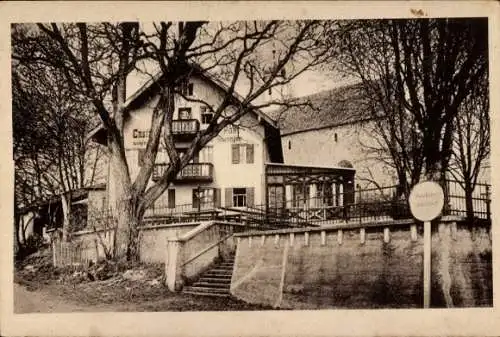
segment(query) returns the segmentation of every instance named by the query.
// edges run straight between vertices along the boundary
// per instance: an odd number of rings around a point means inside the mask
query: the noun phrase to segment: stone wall
[[[423,226],[406,221],[401,223],[365,224],[361,227],[337,225],[322,229],[269,231],[264,234],[238,234],[238,244],[231,288],[232,295],[249,302],[267,304],[277,307],[299,309],[344,308],[422,308],[423,298]],[[492,306],[491,226],[477,226],[472,228],[463,223],[444,221],[433,225],[432,244],[431,307],[467,307]]]
[[[167,244],[167,238],[181,236],[198,226],[200,222],[194,223],[182,223],[172,224],[150,225],[141,227],[139,234],[140,238],[139,245],[140,261],[147,263],[165,263]],[[70,263],[74,263],[80,255],[83,264],[84,261],[95,261],[105,257],[105,249],[111,250],[113,246],[114,234],[114,230],[84,230],[72,234],[71,242],[65,246],[66,251],[71,247],[73,251],[72,258]],[[58,264],[67,264],[60,258]]]

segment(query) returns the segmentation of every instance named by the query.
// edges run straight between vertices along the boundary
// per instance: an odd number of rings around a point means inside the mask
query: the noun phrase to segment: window
[[[179,155],[180,159],[181,158],[187,153],[187,149],[185,148],[178,148],[177,151]],[[200,152],[197,153],[196,152],[191,160],[190,163],[199,163],[199,158]]]
[[[250,163],[250,164],[254,163],[254,145],[252,144],[247,144],[246,147],[246,163]]]
[[[233,207],[245,207],[247,204],[247,192],[245,188],[234,188],[233,191]]]
[[[191,119],[192,117],[192,113],[191,108],[179,108],[178,113],[178,119],[181,120]]]
[[[204,106],[202,106],[201,109],[201,120],[202,124],[208,124],[212,121],[213,117],[213,113],[208,107]]]
[[[189,83],[188,79],[181,82],[181,94],[185,96],[192,96],[193,94],[193,83]]]
[[[199,162],[206,163],[212,163],[213,161],[213,147],[211,146],[206,146],[200,150],[199,155]]]
[[[336,132],[334,135],[334,141],[337,142],[338,140],[338,136]]]
[[[168,189],[168,208],[175,208],[176,203],[175,200],[175,189]]]
[[[232,144],[232,151],[231,149],[232,157],[232,164],[246,163],[250,164],[254,163],[254,144]]]
[[[215,190],[212,188],[197,188],[192,190],[192,202],[193,208],[197,209],[198,208],[212,207],[214,206],[215,198]]]
[[[288,144],[288,148],[290,151],[291,147],[291,142],[289,139]]]
[[[308,185],[304,185],[300,184],[298,185],[293,185],[292,194],[293,207],[300,207],[305,206],[307,202],[310,198],[310,186]]]

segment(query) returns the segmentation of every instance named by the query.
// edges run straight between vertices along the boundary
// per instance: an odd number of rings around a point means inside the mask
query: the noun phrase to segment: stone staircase
[[[230,286],[234,263],[234,255],[217,264],[202,274],[198,280],[190,286],[185,286],[182,293],[205,296],[230,297]]]

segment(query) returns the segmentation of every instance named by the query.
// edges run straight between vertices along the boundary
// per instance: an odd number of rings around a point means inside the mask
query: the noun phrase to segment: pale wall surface
[[[356,184],[358,184],[363,188],[369,188],[376,186],[370,183],[370,180],[374,180],[379,184],[388,186],[394,184],[394,176],[390,169],[371,155],[368,154],[364,146],[365,144],[374,146],[373,140],[364,127],[369,128],[369,124],[354,126],[348,125],[296,133],[282,136],[282,144],[285,164],[289,164],[338,167],[340,161],[345,160],[351,162],[356,172]],[[335,141],[335,135],[337,135],[337,141]]]
[[[292,246],[289,234],[280,234],[278,244],[274,234],[265,236],[263,242],[261,235],[248,236],[241,236],[237,251],[231,287],[232,294],[245,301],[295,309],[350,308],[417,308],[423,306],[422,279],[423,242],[421,228],[416,241],[411,241],[410,226],[406,225],[391,230],[389,243],[383,241],[383,226],[366,229],[366,241],[361,243],[359,229],[343,230],[342,244],[339,244],[336,230],[325,231],[325,241],[323,245],[320,231],[310,231],[307,246],[304,233],[295,233]],[[492,269],[490,228],[477,228],[472,231],[466,226],[459,225],[456,234],[451,234],[450,225],[434,226],[432,236],[432,282],[431,307],[445,307],[447,302],[457,307],[492,306]]]
[[[184,183],[172,184],[171,188],[176,188],[176,205],[192,204],[192,189],[199,186],[224,188],[229,187],[255,187],[255,204],[263,204],[264,163],[269,156],[264,141],[264,128],[258,122],[254,115],[246,114],[237,124],[241,126],[237,134],[232,132],[230,127],[225,129],[206,146],[213,146],[214,180],[210,183]],[[149,130],[151,115],[158,98],[154,97],[140,108],[131,112],[130,117],[125,126],[124,132],[126,153],[132,180],[136,177],[139,171],[138,160],[138,150],[145,147],[146,138],[133,138],[134,130],[144,131]],[[216,106],[221,100],[221,94],[215,89],[200,79],[193,77],[194,93],[196,97]],[[254,144],[254,163],[250,164],[245,163],[231,164],[231,147],[233,143],[244,144]],[[184,101],[181,97],[176,97],[176,107],[175,120],[179,108],[192,107],[192,118],[201,120],[201,103]],[[156,160],[157,163],[168,163],[168,157],[165,151],[161,147]],[[224,191],[221,192],[222,204],[224,204]],[[166,200],[160,203],[166,204]]]

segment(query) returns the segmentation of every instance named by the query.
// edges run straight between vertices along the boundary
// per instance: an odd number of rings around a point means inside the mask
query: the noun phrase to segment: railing
[[[174,136],[177,135],[195,135],[198,131],[199,133],[200,125],[199,120],[195,119],[187,119],[183,120],[173,120],[172,123],[172,133]]]
[[[365,222],[381,220],[412,218],[407,201],[403,195],[398,197],[397,186],[379,188],[356,190],[354,196],[354,203],[344,204],[344,192],[324,197],[320,196],[286,200],[275,206],[257,205],[245,208],[222,207],[216,202],[203,200],[196,204],[176,205],[172,207],[168,205],[156,205],[146,210],[143,222],[150,224],[162,224],[214,220],[243,223],[249,228],[260,229],[274,229],[288,227],[303,227],[349,221]],[[466,196],[459,182],[450,180],[445,184],[445,206],[443,210],[443,215],[450,215],[467,216]],[[477,184],[472,196],[472,214],[476,218],[489,220],[491,212],[490,207],[491,198],[490,193],[490,185],[484,184]],[[98,228],[109,226],[112,221],[107,211],[102,217],[96,216],[89,217],[89,221],[103,222]]]
[[[190,163],[185,166],[179,173],[176,178],[176,181],[213,181],[213,163]],[[157,181],[163,175],[169,164],[155,164],[152,177],[152,181]]]
[[[156,219],[161,218],[163,223],[186,222],[196,221],[215,220],[219,213],[216,209],[214,202],[201,202],[197,204],[191,204],[175,205],[175,207],[169,207],[169,205],[155,205],[147,209],[144,216],[146,221],[150,222],[154,218]]]
[[[398,195],[397,186],[359,190],[355,190],[354,203],[345,203],[344,200],[348,200],[346,193],[339,193],[335,195],[296,198],[282,202],[278,207],[268,207],[261,205],[253,207],[262,214],[260,221],[267,221],[267,223],[285,224],[297,226],[305,226],[318,225],[343,221],[356,221],[360,222],[395,219],[412,218],[407,201],[404,195]],[[459,181],[447,180],[444,186],[445,198],[445,205],[442,215],[452,215],[467,216],[467,198]],[[476,218],[489,220],[491,212],[490,207],[491,198],[490,193],[490,184],[477,184],[471,199],[469,213]],[[353,196],[351,191],[349,197]]]
[[[469,211],[473,217],[481,219],[491,219],[491,187],[489,184],[477,183],[469,200],[471,209]],[[446,206],[450,215],[467,216],[467,198],[461,183],[459,181],[451,180],[447,180],[446,185],[445,193],[448,197],[447,199],[448,203]]]

